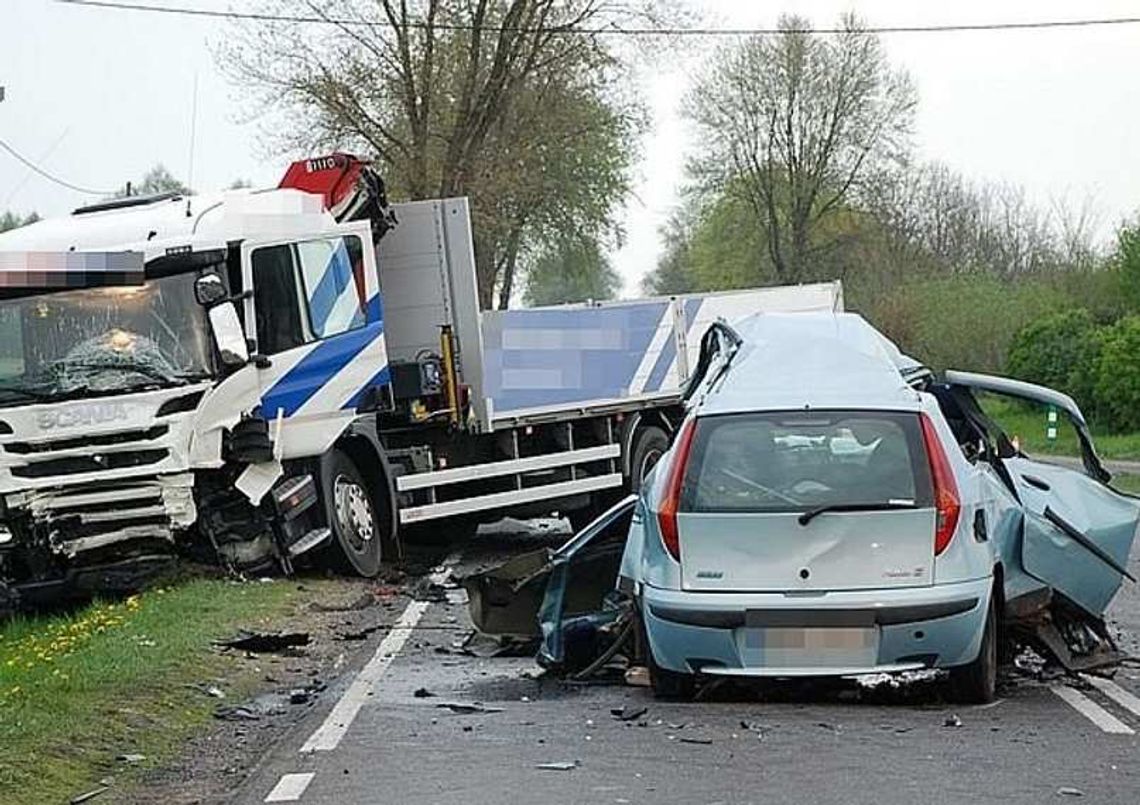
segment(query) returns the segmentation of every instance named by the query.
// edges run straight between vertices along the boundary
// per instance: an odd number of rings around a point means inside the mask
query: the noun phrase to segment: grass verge
[[[0,626],[0,788],[0,799],[9,804],[61,802],[96,786],[101,777],[128,777],[173,755],[183,740],[210,721],[216,701],[187,686],[219,677],[233,677],[231,693],[242,695],[238,661],[210,648],[213,640],[232,634],[237,628],[269,625],[292,610],[298,587],[288,582],[250,583],[197,579],[116,602],[99,602],[68,616],[18,619]],[[121,753],[146,755],[140,766],[129,770],[115,760]],[[257,679],[244,679],[250,690]]]
[[[1005,430],[1010,437],[1017,437],[1023,450],[1031,456],[1080,456],[1080,450],[1075,431],[1062,413],[1059,419],[1056,439],[1047,439],[1047,414],[1043,407],[1015,402],[993,395],[982,394],[978,396],[986,413]],[[1106,433],[1093,428],[1093,439],[1098,455],[1103,459],[1140,460],[1140,432],[1130,433]]]

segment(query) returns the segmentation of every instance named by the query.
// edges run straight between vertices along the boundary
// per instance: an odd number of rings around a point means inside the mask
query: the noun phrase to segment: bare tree
[[[856,16],[842,17],[843,33],[832,36],[814,36],[806,19],[790,16],[780,18],[781,34],[758,36],[721,50],[687,99],[686,114],[700,130],[701,152],[691,166],[694,174],[708,190],[742,192],[762,227],[776,276],[780,282],[796,282],[811,276],[813,263],[843,241],[824,233],[826,220],[841,213],[866,176],[884,163],[900,160],[906,153],[917,98],[907,74],[891,69],[877,36],[867,33]]]
[[[504,189],[501,175],[538,174],[558,155],[575,123],[560,125],[550,122],[570,107],[549,104],[536,110],[535,103],[553,99],[602,105],[620,120],[631,112],[618,91],[623,68],[597,29],[644,16],[651,3],[611,0],[273,0],[262,5],[268,10],[322,16],[328,24],[307,26],[262,20],[237,25],[219,52],[220,61],[236,79],[257,91],[270,110],[286,112],[283,146],[362,148],[382,161],[394,193],[415,198],[472,195],[476,212],[476,258],[482,304],[490,307],[496,287],[506,284],[500,299],[509,299],[514,265],[526,239],[529,216],[519,216],[517,203],[509,212],[510,224],[495,217],[508,202],[492,195],[488,188]],[[625,189],[608,182],[607,209]],[[605,173],[609,165],[593,162]]]

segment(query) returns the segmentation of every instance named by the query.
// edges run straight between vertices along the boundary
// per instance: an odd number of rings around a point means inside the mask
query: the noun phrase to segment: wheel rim
[[[334,482],[334,497],[338,529],[355,551],[362,552],[374,538],[374,520],[372,507],[367,491],[353,479],[345,475],[338,475]]]

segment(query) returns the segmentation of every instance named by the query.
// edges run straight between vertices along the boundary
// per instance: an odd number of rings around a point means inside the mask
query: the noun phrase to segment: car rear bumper
[[[739,676],[841,676],[960,666],[973,661],[979,652],[993,580],[982,580],[917,588],[826,593],[810,596],[763,593],[697,593],[644,587],[641,601],[647,636],[656,663],[665,670]],[[837,635],[843,643],[852,636],[863,642],[856,648],[817,647],[821,637],[826,641]]]

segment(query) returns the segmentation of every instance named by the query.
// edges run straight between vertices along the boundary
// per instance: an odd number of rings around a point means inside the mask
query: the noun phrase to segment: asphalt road
[[[1112,688],[1083,690],[1020,676],[1004,684],[999,701],[986,707],[962,708],[943,703],[937,683],[921,682],[891,690],[825,689],[820,685],[723,689],[696,703],[658,703],[647,689],[622,686],[574,686],[543,677],[530,659],[462,657],[445,651],[471,630],[462,602],[412,604],[401,622],[412,628],[391,630],[364,668],[346,674],[321,705],[264,759],[258,770],[232,798],[234,803],[299,802],[308,805],[408,803],[722,803],[1033,803],[1082,797],[1082,801],[1135,804],[1140,794],[1140,666],[1122,667]],[[1111,620],[1125,632],[1121,644],[1136,652],[1140,621],[1140,594],[1133,587],[1116,599]],[[475,544],[467,548],[458,566],[469,567],[502,549]],[[476,702],[496,711],[457,715],[440,704]],[[629,722],[613,717],[611,709],[645,707],[647,713]],[[419,687],[436,695],[417,699]],[[1140,550],[1130,564],[1140,571]]]

